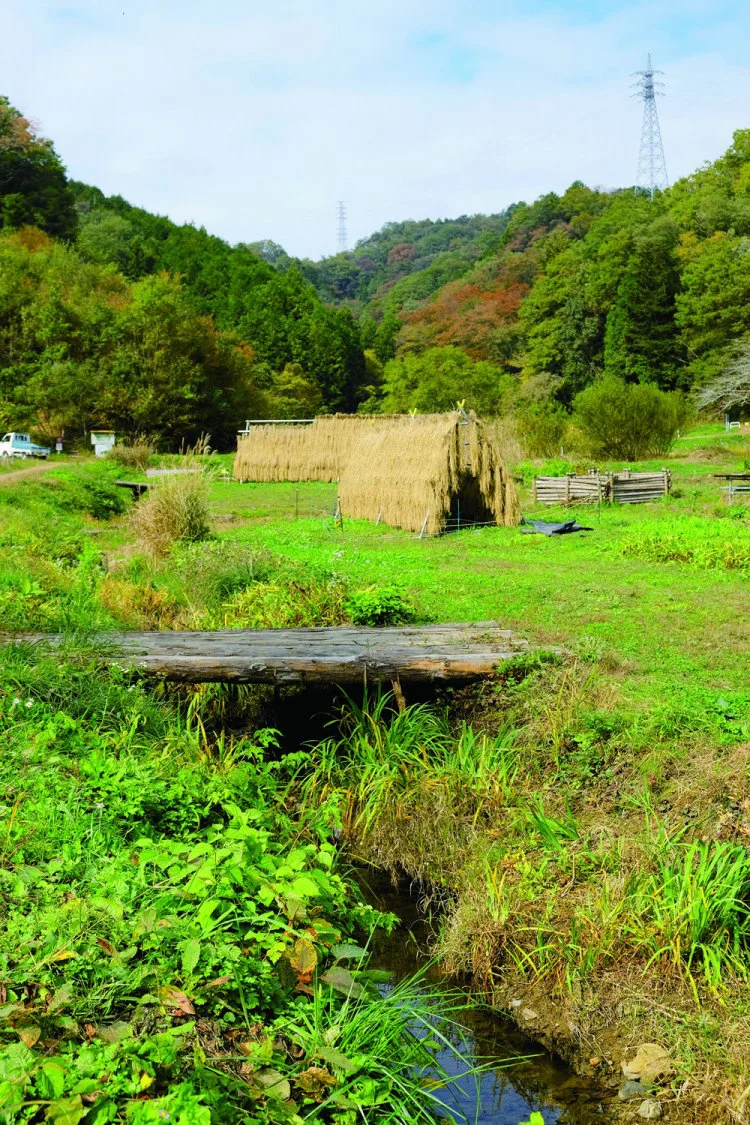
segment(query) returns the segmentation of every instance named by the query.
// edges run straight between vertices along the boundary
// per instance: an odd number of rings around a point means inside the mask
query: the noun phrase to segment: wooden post
[[[375,526],[378,526],[381,521],[382,515],[382,507],[379,511],[376,521]]]
[[[392,679],[392,688],[394,696],[399,712],[403,712],[406,707],[406,701],[401,687],[400,678],[397,676]]]
[[[420,533],[419,537],[420,541],[424,536],[425,531],[429,517],[429,509],[425,516]]]

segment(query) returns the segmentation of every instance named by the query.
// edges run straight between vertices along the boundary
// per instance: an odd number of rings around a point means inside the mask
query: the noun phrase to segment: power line
[[[635,96],[643,100],[644,106],[642,129],[636,182],[639,187],[647,189],[652,199],[656,190],[665,190],[669,185],[663,146],[656,104],[656,96],[663,96],[664,83],[654,78],[664,72],[653,70],[650,53],[647,55],[647,69],[634,73],[637,80],[633,85]]]
[[[337,208],[337,248],[339,253],[348,251],[346,222],[346,210],[343,201],[338,201]]]

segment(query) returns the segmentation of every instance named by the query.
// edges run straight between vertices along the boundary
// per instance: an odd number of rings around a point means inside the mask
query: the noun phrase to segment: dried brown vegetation
[[[234,473],[236,479],[261,481],[340,480],[341,511],[345,517],[378,520],[408,530],[437,534],[454,525],[475,522],[511,526],[519,522],[519,507],[515,487],[505,467],[494,432],[474,416],[457,412],[422,416],[339,416],[317,419],[308,427],[278,426],[259,427],[239,440]]]
[[[193,542],[207,538],[210,532],[209,517],[208,486],[204,476],[191,474],[167,477],[154,486],[146,498],[138,502],[130,518],[130,526],[136,536],[141,547],[153,555],[162,556],[167,554],[172,544],[178,541]]]

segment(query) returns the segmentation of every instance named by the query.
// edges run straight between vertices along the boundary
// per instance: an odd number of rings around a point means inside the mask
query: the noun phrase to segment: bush
[[[156,556],[167,554],[172,544],[179,541],[194,542],[206,539],[210,533],[207,483],[200,473],[163,478],[144,499],[139,501],[130,518],[130,524],[142,547]]]
[[[666,453],[670,450],[679,432],[689,421],[691,412],[688,402],[680,393],[662,391],[652,384],[628,384],[614,378],[605,378],[589,386],[574,399],[574,418],[593,456],[627,460],[638,460]]]
[[[109,453],[108,458],[118,463],[124,467],[144,471],[149,465],[156,450],[154,443],[149,438],[142,434],[137,434],[129,444],[116,445]]]
[[[414,605],[408,594],[392,585],[380,587],[372,586],[351,594],[345,603],[345,608],[353,624],[367,626],[392,626],[404,624],[413,619],[415,614]]]
[[[553,457],[559,454],[569,423],[569,416],[559,404],[547,402],[529,404],[518,409],[516,415],[516,424],[519,439],[527,456],[534,458],[542,458]]]

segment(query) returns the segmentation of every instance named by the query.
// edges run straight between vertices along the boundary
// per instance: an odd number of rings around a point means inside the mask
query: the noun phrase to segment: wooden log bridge
[[[212,632],[125,632],[99,635],[96,639],[105,661],[168,680],[188,682],[331,683],[360,683],[364,680],[401,682],[465,681],[491,674],[501,664],[535,650],[526,641],[490,622],[395,628],[372,628],[338,627],[266,630],[227,630]],[[33,640],[59,643],[59,639],[36,634]]]

